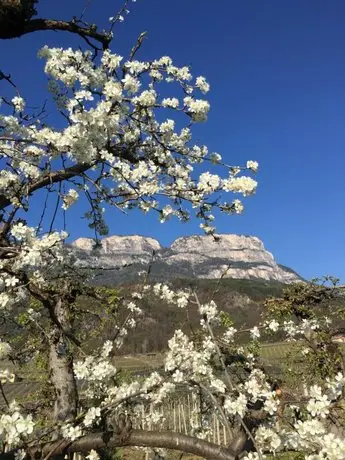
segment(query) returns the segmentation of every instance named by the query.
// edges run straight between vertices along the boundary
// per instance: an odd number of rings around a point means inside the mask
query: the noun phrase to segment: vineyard
[[[12,363],[8,362],[2,362],[0,367],[6,367],[16,373],[17,377],[16,381],[11,384],[8,383],[3,385],[3,394],[0,394],[0,408],[5,405],[4,393],[9,402],[15,398],[18,402],[30,400],[38,390],[43,380],[46,380],[46,374],[37,370],[34,366],[26,365],[25,368],[17,373]],[[115,361],[117,369],[121,371],[124,375],[129,377],[131,374],[140,375],[144,375],[152,371],[161,368],[163,364],[163,354],[157,353],[151,353],[144,355],[118,356]],[[293,343],[279,342],[262,345],[260,349],[260,356],[262,361],[274,377],[282,377],[284,361],[294,345]],[[183,419],[189,417],[184,414],[176,415],[176,419],[181,419],[180,427],[184,424]],[[168,413],[174,413],[174,411],[169,409]],[[174,410],[178,414],[178,408]],[[169,428],[172,429],[170,421]]]
[[[200,409],[198,399],[182,390],[178,392],[157,411],[157,423],[146,422],[146,415],[153,409],[149,407],[136,415],[134,422],[134,427],[149,430],[169,430],[189,435],[193,434],[193,419],[192,415]],[[19,381],[3,385],[3,393],[0,397],[0,407],[6,404],[4,397],[9,401],[14,400],[24,403],[36,398],[41,385],[46,376],[30,366],[26,366],[25,370],[19,376]],[[126,375],[135,374],[145,374],[159,368],[163,365],[163,355],[153,353],[145,355],[121,356],[116,358],[117,368]],[[260,356],[263,363],[270,368],[272,374],[278,378],[283,376],[283,367],[284,361],[295,345],[291,343],[280,342],[262,345],[260,349]],[[215,410],[210,421],[210,428],[206,440],[216,443],[226,445],[231,441],[231,437],[227,431],[219,414]],[[127,460],[147,460],[151,458],[150,454],[141,450],[127,448],[117,450],[116,459]],[[289,460],[295,458],[294,454],[285,453],[275,457],[281,460]],[[176,460],[182,458],[176,453],[171,453],[168,460]],[[184,456],[184,460],[197,460],[196,456]],[[14,370],[12,363],[2,363],[10,366]],[[80,459],[76,453],[75,460]]]

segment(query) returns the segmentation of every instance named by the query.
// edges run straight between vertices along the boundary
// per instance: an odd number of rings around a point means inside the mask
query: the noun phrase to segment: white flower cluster
[[[210,86],[209,84],[203,76],[200,76],[196,78],[196,82],[195,86],[199,88],[201,92],[205,94],[206,93],[210,90]]]
[[[317,417],[325,418],[329,413],[329,409],[331,402],[328,398],[327,395],[323,394],[321,387],[317,385],[314,385],[310,388],[309,393],[310,399],[306,407],[307,411],[314,417],[319,416]]]
[[[78,192],[76,190],[72,189],[70,189],[67,194],[62,196],[63,203],[62,205],[62,209],[66,210],[74,204],[77,200],[79,196]]]
[[[84,360],[75,362],[74,365],[74,373],[77,379],[81,380],[85,380],[93,382],[102,382],[112,377],[116,374],[116,369],[114,365],[110,363],[106,356],[97,357],[91,356],[87,356]],[[106,352],[108,352],[107,343],[106,345]]]
[[[200,305],[199,310],[201,317],[205,316],[206,320],[210,323],[218,322],[219,318],[218,317],[219,313],[218,308],[216,304],[212,299],[209,303]]]
[[[273,332],[277,332],[279,329],[280,325],[278,321],[274,319],[273,320],[266,322],[265,326],[266,326],[269,331]]]
[[[15,96],[12,100],[11,102],[12,102],[16,112],[23,112],[25,107],[25,102],[23,98],[19,96]]]
[[[86,457],[88,460],[99,460],[100,458],[100,457],[97,452],[93,449],[91,449],[89,453]]]
[[[257,460],[266,459],[267,457],[266,455],[260,454],[256,452],[250,452],[241,459],[244,460]]]
[[[230,397],[226,397],[223,405],[226,412],[227,413],[233,416],[234,415],[238,415],[242,418],[244,416],[246,411],[248,402],[245,396],[246,395],[241,394],[234,398]]]
[[[3,384],[8,383],[6,382],[13,383],[15,379],[15,374],[11,372],[7,369],[0,369],[0,382]]]
[[[295,431],[287,433],[284,433],[283,439],[285,443],[285,447],[289,449],[299,450],[314,453],[304,456],[306,460],[345,460],[345,442],[343,438],[338,437],[333,433],[327,433],[325,426],[322,422],[317,419],[310,419],[312,420],[298,421],[295,425]]]
[[[2,260],[1,267],[3,275],[0,284],[0,308],[9,310],[13,305],[23,303],[28,297],[27,285],[20,281],[24,271],[32,284],[42,287],[47,279],[55,273],[60,272],[64,263],[68,261],[68,257],[65,257],[63,242],[67,235],[65,232],[54,232],[38,237],[36,236],[37,230],[27,226],[21,222],[13,223],[10,231],[10,235],[14,245],[15,256],[7,260]],[[6,273],[9,268],[11,272],[11,276]],[[54,262],[52,265],[52,258]]]
[[[257,430],[255,434],[255,440],[259,447],[263,450],[268,450],[274,453],[280,449],[282,443],[281,438],[273,429],[264,426],[260,426]]]
[[[237,334],[237,329],[231,326],[227,328],[223,335],[222,339],[225,343],[229,343],[233,342],[236,332]]]
[[[41,318],[41,314],[40,312],[35,310],[31,308],[30,307],[27,311],[28,316],[30,320],[35,322],[36,321],[40,318]]]
[[[229,192],[240,193],[246,196],[250,195],[255,193],[257,186],[257,182],[250,177],[244,176],[239,177],[232,177],[228,179],[222,181],[222,185],[224,190]]]
[[[247,381],[243,384],[239,385],[239,391],[241,389],[251,403],[255,403],[259,401],[263,404],[263,410],[272,416],[276,414],[279,406],[279,400],[276,396],[275,392],[272,391],[270,385],[267,381],[266,376],[261,370],[254,368],[251,373]]]
[[[165,362],[165,370],[172,373],[173,381],[177,383],[193,381],[196,382],[206,382],[214,388],[218,388],[223,394],[225,387],[214,374],[213,366],[210,363],[211,359],[215,352],[215,344],[209,336],[204,337],[201,346],[198,350],[192,341],[180,330],[176,330],[173,337],[169,340],[168,345],[169,349],[166,355]]]
[[[252,170],[253,172],[257,172],[259,166],[258,162],[249,160],[248,162],[247,160],[246,166],[247,168]]]
[[[167,107],[174,108],[174,109],[178,108],[179,104],[179,100],[176,98],[166,98],[162,100],[162,105],[163,107]]]
[[[283,322],[282,328],[289,338],[293,339],[310,334],[312,331],[316,331],[320,329],[321,325],[320,320],[316,318],[310,319],[303,319],[299,324],[291,320]]]
[[[83,435],[83,432],[81,426],[73,426],[72,424],[68,423],[61,427],[61,431],[63,438],[73,441],[77,439]]]
[[[163,382],[162,376],[158,372],[154,372],[142,381],[137,380],[129,383],[124,383],[119,386],[109,386],[107,390],[107,395],[102,404],[106,407],[110,404],[118,403],[118,404],[131,398],[135,398],[137,396],[141,396],[147,399],[151,399],[149,393],[158,388],[157,392],[153,394],[156,399],[163,398],[175,387],[168,382]]]
[[[0,360],[6,358],[11,352],[11,346],[6,342],[0,341]]]
[[[210,105],[207,101],[199,99],[192,99],[194,98],[188,96],[184,98],[184,105],[185,105],[187,109],[187,113],[190,113],[193,121],[200,122],[206,121],[207,119],[207,115],[209,111],[210,107]]]
[[[184,308],[188,305],[190,294],[183,290],[178,290],[176,293],[174,290],[170,289],[168,285],[160,283],[156,283],[152,289],[154,294],[158,296],[166,302],[176,304],[180,308]]]
[[[345,377],[340,371],[333,379],[327,378],[326,381],[326,387],[325,392],[331,401],[335,400],[340,397],[343,393],[345,386]]]
[[[83,420],[83,423],[85,427],[90,427],[97,423],[100,419],[101,415],[101,408],[99,407],[91,407],[86,413]]]
[[[2,435],[5,442],[11,446],[16,445],[24,438],[31,434],[34,428],[34,423],[31,415],[24,416],[20,413],[14,402],[10,408],[11,413],[0,415],[0,435]]]
[[[306,457],[306,460],[321,460],[325,459],[330,460],[345,460],[345,442],[344,438],[335,437],[337,436],[333,433],[329,433],[324,435],[321,439],[319,439],[321,449],[317,455],[311,455]]]
[[[137,207],[144,212],[159,210],[161,222],[174,215],[183,221],[188,220],[191,215],[182,204],[187,201],[192,204],[192,209],[202,208],[203,219],[210,220],[208,205],[210,195],[216,192],[228,191],[248,195],[254,193],[257,183],[249,177],[235,177],[243,168],[233,168],[222,165],[230,170],[228,180],[211,173],[194,174],[192,164],[201,162],[220,163],[222,157],[216,153],[209,153],[207,147],[193,144],[190,127],[190,120],[197,122],[205,121],[210,107],[208,101],[197,98],[197,92],[207,93],[210,87],[205,78],[199,75],[192,84],[193,79],[189,67],[177,67],[169,56],[165,56],[150,62],[134,60],[123,61],[123,57],[108,50],[104,51],[97,66],[90,51],[43,47],[38,56],[46,60],[45,71],[51,78],[49,85],[59,109],[63,111],[68,121],[66,128],[56,129],[33,121],[23,124],[20,117],[25,103],[19,96],[13,97],[12,102],[18,113],[14,115],[0,115],[3,137],[0,143],[2,154],[9,166],[0,172],[0,188],[13,205],[19,207],[25,206],[28,198],[27,190],[35,190],[41,178],[53,178],[55,171],[55,159],[61,159],[72,167],[82,164],[88,169],[103,170],[96,184],[90,177],[88,186],[92,187],[97,198],[108,201],[122,209]],[[173,120],[161,121],[160,111],[166,109],[181,112],[188,116],[187,125],[178,131]],[[161,97],[157,87],[162,81],[174,82],[182,88],[182,97]],[[72,189],[61,195],[63,209],[67,209],[78,199],[80,182],[75,181],[76,190]],[[228,213],[242,213],[243,205],[238,199],[231,204],[214,202],[214,206]],[[161,209],[156,197],[167,197],[172,201]],[[258,167],[257,162],[249,160],[246,167],[254,173]],[[207,220],[202,227],[206,233],[213,233],[213,228]],[[122,72],[117,72],[121,65]]]
[[[260,335],[260,331],[258,327],[256,326],[254,326],[250,331],[250,335],[253,341],[254,340],[259,339],[261,334]]]

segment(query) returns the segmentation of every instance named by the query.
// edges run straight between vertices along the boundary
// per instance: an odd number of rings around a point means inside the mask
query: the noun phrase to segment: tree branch
[[[33,192],[46,186],[51,184],[60,182],[80,175],[97,164],[97,159],[93,163],[79,163],[72,166],[42,175],[37,181],[33,183],[28,185],[25,195],[28,196],[32,195]],[[125,159],[133,163],[137,162],[137,159],[132,153],[125,149],[120,150],[113,146],[108,150],[115,155],[114,156]],[[11,204],[11,200],[4,195],[0,195],[0,210],[4,209]]]
[[[51,184],[56,183],[69,179],[78,175],[87,170],[93,166],[93,164],[87,163],[77,164],[65,169],[61,169],[54,172],[43,175],[40,179],[29,186],[27,192],[27,196],[30,196],[33,192],[46,186]],[[11,204],[11,200],[4,195],[0,195],[0,211]]]
[[[104,49],[108,48],[111,38],[107,33],[101,33],[97,32],[95,27],[91,26],[87,27],[83,27],[77,24],[73,21],[68,22],[60,20],[56,20],[48,19],[37,18],[29,21],[24,28],[23,35],[29,33],[37,31],[50,30],[57,30],[70,32],[81,36],[82,37],[89,37],[101,43]]]
[[[44,456],[54,449],[54,455],[64,454],[78,452],[89,452],[91,449],[98,450],[111,447],[121,447],[128,446],[164,448],[181,451],[203,457],[215,460],[235,460],[235,456],[231,450],[221,446],[193,437],[177,433],[167,431],[163,432],[157,432],[141,430],[132,430],[125,439],[121,435],[117,435],[112,433],[92,433],[73,442],[67,440],[61,444],[61,440],[45,444],[40,450],[40,454]],[[1,454],[1,460],[15,460],[15,450],[14,450],[9,452]],[[32,447],[29,453],[39,453],[39,449]]]
[[[17,38],[29,33],[40,31],[52,30],[55,31],[66,31],[80,36],[84,38],[91,38],[102,44],[103,49],[107,49],[111,40],[111,36],[106,33],[98,33],[95,26],[83,27],[79,25],[73,20],[68,22],[67,21],[50,19],[37,18],[21,23],[20,22],[15,25],[18,27],[6,27],[1,29],[0,34],[0,39],[8,39]]]

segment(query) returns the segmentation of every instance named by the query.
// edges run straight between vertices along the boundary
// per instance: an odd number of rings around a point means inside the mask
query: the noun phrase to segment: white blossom
[[[7,382],[12,383],[14,382],[15,378],[15,374],[11,372],[7,369],[0,369],[0,382],[3,384]]]
[[[193,121],[200,122],[206,121],[208,112],[209,112],[210,106],[208,102],[204,100],[196,99],[191,98],[193,97],[185,97],[184,99],[184,103],[187,108],[187,109],[191,116]]]
[[[251,338],[254,340],[260,338],[260,331],[258,327],[256,326],[254,326],[250,331]]]
[[[248,162],[247,160],[246,166],[247,168],[252,170],[253,172],[257,172],[259,166],[258,162],[249,160]]]
[[[207,82],[205,78],[201,76],[200,76],[196,78],[196,85],[200,90],[201,92],[205,94],[210,90],[210,86]]]
[[[0,341],[0,360],[4,359],[5,358],[10,354],[12,350],[10,345],[6,342]]]
[[[88,460],[99,460],[100,458],[97,452],[93,449],[91,449],[89,453],[86,457]]]
[[[23,111],[25,107],[25,102],[23,98],[19,96],[15,96],[11,101],[13,104],[16,111],[17,112],[23,112]]]
[[[81,427],[79,426],[74,426],[70,424],[67,424],[61,427],[63,428],[61,429],[63,437],[68,440],[73,441],[77,439],[83,435],[83,432]]]
[[[246,411],[247,403],[248,403],[246,397],[242,394],[240,394],[237,398],[233,399],[229,397],[226,397],[224,404],[224,408],[227,413],[231,415],[238,415],[242,417],[243,417]]]
[[[100,419],[101,414],[101,410],[100,407],[91,407],[87,412],[84,417],[83,424],[84,422],[85,427],[89,427],[91,426]]]
[[[0,434],[7,443],[12,446],[17,445],[22,438],[26,437],[32,433],[34,428],[34,423],[31,415],[23,416],[18,410],[14,410],[12,413],[6,414],[2,414],[0,417]]]
[[[273,332],[277,332],[279,328],[279,322],[275,320],[270,321],[267,325],[268,329],[272,331]]]
[[[78,200],[79,195],[77,191],[73,189],[70,189],[67,194],[62,197],[63,201],[62,207],[65,211],[66,210]]]
[[[162,100],[162,105],[163,107],[167,107],[174,108],[174,109],[178,108],[179,104],[179,100],[176,98],[166,98]]]
[[[223,180],[223,186],[224,190],[242,194],[245,196],[255,193],[257,186],[257,182],[251,178],[244,176],[239,177],[232,177],[229,179]]]

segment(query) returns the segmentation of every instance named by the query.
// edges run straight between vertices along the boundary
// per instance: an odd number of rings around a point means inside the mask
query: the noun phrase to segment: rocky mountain
[[[266,250],[261,240],[256,237],[230,234],[221,234],[215,238],[211,236],[193,236],[178,238],[169,248],[162,247],[157,240],[137,235],[131,236],[113,236],[102,239],[100,245],[96,248],[93,240],[89,238],[79,238],[70,245],[81,266],[92,268],[96,271],[95,282],[102,284],[111,284],[125,282],[135,282],[138,278],[138,272],[150,269],[150,277],[156,280],[166,280],[179,278],[190,279],[217,279],[226,272],[225,277],[236,279],[253,279],[289,283],[297,281],[301,281],[301,277],[294,271],[284,266],[277,264],[272,254]]]

